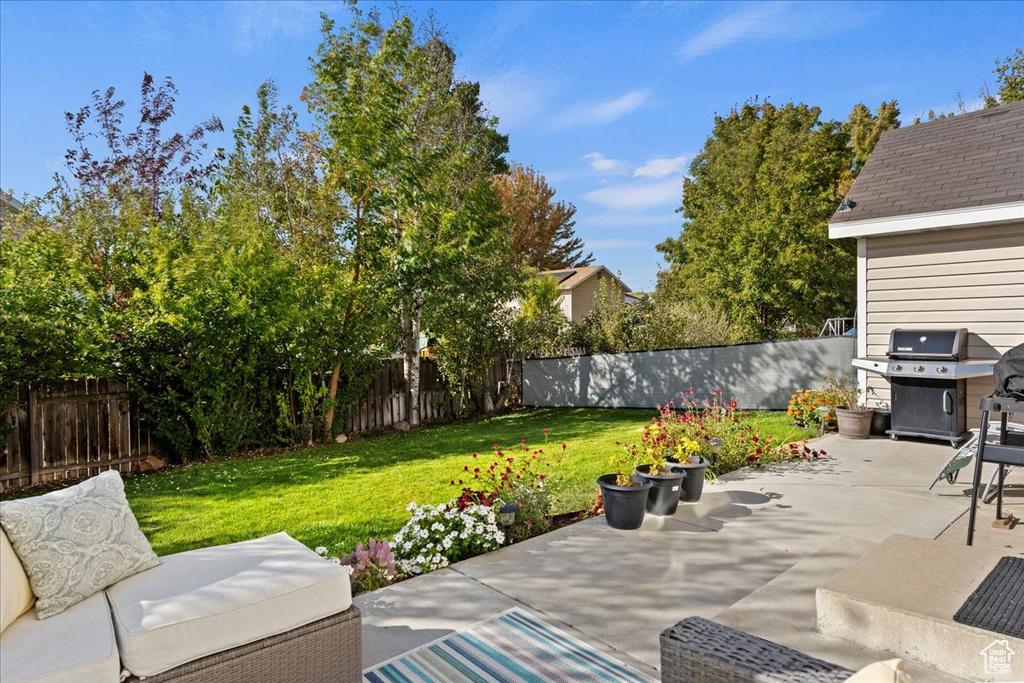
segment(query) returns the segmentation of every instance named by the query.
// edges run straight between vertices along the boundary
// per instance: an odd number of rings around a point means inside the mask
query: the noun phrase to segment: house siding
[[[866,308],[866,354],[883,357],[888,348],[889,334],[893,328],[967,327],[970,331],[968,354],[970,359],[998,359],[1003,352],[1024,342],[1024,222],[998,226],[951,229],[912,234],[865,238],[866,272],[865,295],[861,302]],[[968,423],[974,427],[980,419],[979,400],[993,391],[991,376],[967,380]],[[865,397],[869,405],[890,401],[890,385],[886,378],[867,372],[866,385],[870,390]]]
[[[606,282],[620,292],[620,296],[625,296],[626,290],[620,287],[614,279],[602,272],[589,278],[571,290],[571,315],[567,312],[567,316],[574,322],[582,321],[593,308],[596,296],[602,282]]]

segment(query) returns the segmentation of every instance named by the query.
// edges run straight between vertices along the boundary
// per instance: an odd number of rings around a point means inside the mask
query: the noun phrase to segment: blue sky
[[[653,245],[680,230],[681,175],[711,129],[714,116],[756,95],[780,103],[794,99],[821,107],[825,117],[844,118],[855,103],[898,99],[906,123],[929,109],[950,110],[960,93],[969,106],[975,106],[982,83],[993,84],[992,65],[1024,43],[1024,2],[856,3],[636,2],[426,2],[406,5],[420,17],[433,8],[457,50],[460,77],[481,82],[483,97],[510,138],[511,158],[543,171],[562,199],[577,205],[577,230],[599,262],[620,273],[633,289],[650,289],[662,262]],[[214,113],[229,129],[262,80],[276,78],[284,101],[299,107],[298,94],[309,79],[309,60],[319,41],[319,12],[344,21],[348,10],[339,2],[208,2],[4,2],[0,3],[0,186],[18,195],[46,192],[69,144],[62,113],[88,103],[91,91],[113,85],[133,108],[142,72],[173,77],[179,89],[176,129],[183,129]],[[229,145],[228,132],[214,144]]]

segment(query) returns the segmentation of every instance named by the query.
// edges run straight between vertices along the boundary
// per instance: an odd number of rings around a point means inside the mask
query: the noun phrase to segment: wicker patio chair
[[[316,683],[320,682],[355,683],[362,680],[361,663],[361,617],[357,608],[353,606],[345,611],[284,633],[190,662],[165,672],[142,679],[133,676],[126,680],[131,683],[213,683]]]
[[[855,672],[772,642],[699,617],[690,617],[661,633],[661,681],[668,683],[830,683],[844,681]]]

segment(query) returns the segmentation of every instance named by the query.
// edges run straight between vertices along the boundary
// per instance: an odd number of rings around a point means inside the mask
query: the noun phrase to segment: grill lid
[[[944,359],[954,361],[962,361],[967,359],[967,346],[968,332],[966,328],[938,330],[914,330],[898,328],[891,330],[889,348],[886,354],[889,358],[914,359]]]

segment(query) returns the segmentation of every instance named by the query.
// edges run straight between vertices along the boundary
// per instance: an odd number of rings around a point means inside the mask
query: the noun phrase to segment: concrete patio
[[[602,518],[590,519],[516,545],[355,598],[364,618],[364,666],[371,666],[514,606],[540,613],[588,643],[657,679],[660,631],[690,615],[701,615],[853,669],[892,656],[816,632],[815,590],[894,533],[961,546],[965,545],[970,470],[964,470],[956,486],[941,482],[931,491],[926,488],[951,451],[948,445],[919,441],[851,441],[828,435],[814,444],[829,454],[820,461],[733,472],[706,488],[701,503],[683,505],[673,518],[648,517],[641,531],[626,532],[609,529]],[[1024,555],[1024,524],[1010,531],[991,528],[995,505],[981,507],[974,545],[1008,554]],[[1010,477],[1005,507],[1019,517],[1024,516],[1024,477]],[[910,661],[908,669],[920,681],[961,681]]]

